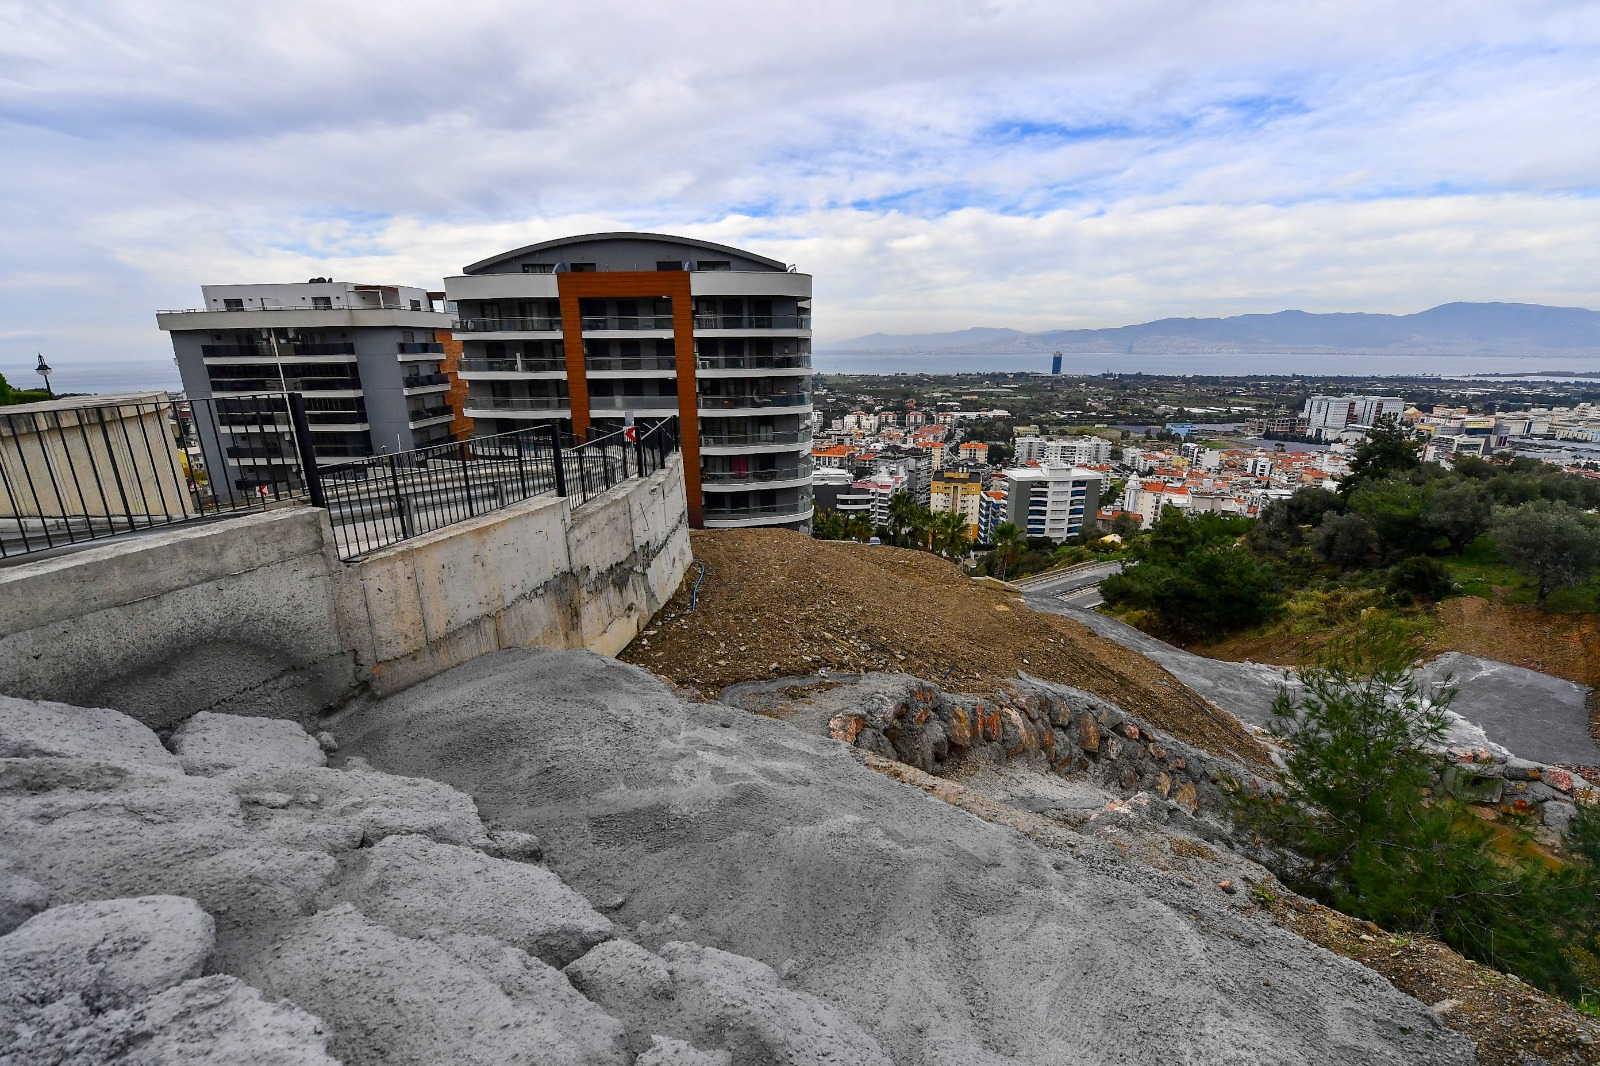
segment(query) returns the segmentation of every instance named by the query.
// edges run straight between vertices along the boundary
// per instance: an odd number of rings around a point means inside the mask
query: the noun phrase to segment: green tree
[[[1429,527],[1426,520],[1429,504],[1429,494],[1426,488],[1400,478],[1383,478],[1364,482],[1348,496],[1349,509],[1364,519],[1376,535],[1386,557],[1393,558],[1427,552],[1438,535]]]
[[[1311,534],[1326,514],[1342,512],[1345,502],[1335,493],[1317,486],[1306,486],[1297,490],[1288,498],[1271,501],[1264,507],[1256,524],[1249,534],[1251,546],[1269,555],[1283,555],[1308,543]]]
[[[0,374],[0,405],[6,405],[12,403],[12,389],[3,374]]]
[[[915,536],[918,529],[926,527],[926,521],[922,516],[924,511],[910,493],[897,493],[891,497],[888,510],[889,518],[890,539],[894,544],[902,546],[917,546]]]
[[[965,515],[958,512],[948,511],[933,515],[930,525],[931,545],[933,551],[949,558],[955,558],[962,554],[970,544],[969,526]]]
[[[845,538],[846,519],[840,512],[832,510],[820,510],[816,513],[813,523],[813,538],[821,540],[840,540]]]
[[[863,512],[859,512],[849,516],[845,523],[844,536],[849,539],[865,542],[875,534],[871,516]]]
[[[1552,591],[1583,583],[1600,565],[1600,531],[1589,517],[1566,504],[1536,501],[1501,511],[1492,529],[1501,556],[1512,565],[1537,580],[1537,605],[1543,609]]]
[[[1460,480],[1437,486],[1429,492],[1422,523],[1425,528],[1446,539],[1455,554],[1460,554],[1468,544],[1488,530],[1493,517],[1491,502],[1478,483],[1470,480]]]
[[[1379,548],[1378,538],[1365,518],[1357,513],[1326,513],[1311,535],[1311,547],[1319,559],[1343,570],[1364,568],[1373,564],[1377,559]]]
[[[1378,421],[1358,444],[1350,465],[1350,472],[1340,483],[1340,494],[1348,495],[1365,482],[1412,471],[1419,467],[1421,447],[1409,429],[1393,417],[1386,416]]]
[[[995,556],[999,579],[1004,580],[1007,573],[1016,562],[1024,550],[1025,540],[1023,533],[1014,523],[1006,522],[995,526],[993,533]]]
[[[1594,928],[1593,867],[1579,856],[1577,873],[1550,874],[1541,863],[1516,859],[1516,851],[1497,849],[1491,831],[1434,782],[1441,761],[1428,750],[1442,741],[1454,692],[1449,684],[1423,686],[1411,670],[1419,647],[1396,622],[1379,620],[1332,644],[1316,662],[1300,670],[1301,690],[1281,693],[1274,710],[1287,750],[1281,792],[1239,793],[1236,812],[1241,825],[1283,849],[1277,870],[1291,886],[1336,908],[1396,930],[1436,936],[1464,954],[1553,990],[1573,991],[1571,968],[1559,948]]]

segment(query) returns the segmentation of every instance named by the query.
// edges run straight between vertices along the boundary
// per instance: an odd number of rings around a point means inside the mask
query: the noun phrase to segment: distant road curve
[[[1064,570],[1021,579],[1013,583],[1028,594],[1051,596],[1070,606],[1085,608],[1096,606],[1103,602],[1098,587],[1102,580],[1122,570],[1121,562],[1086,563]]]

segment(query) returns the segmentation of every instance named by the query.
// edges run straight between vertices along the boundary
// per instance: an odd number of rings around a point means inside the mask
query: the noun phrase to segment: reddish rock
[[[1171,798],[1192,814],[1198,810],[1198,798],[1195,786],[1191,781],[1182,781]]]
[[[1076,719],[1076,726],[1079,736],[1079,745],[1086,752],[1098,752],[1100,747],[1100,739],[1099,726],[1095,718],[1087,712],[1080,712]]]
[[[960,704],[951,707],[945,726],[946,737],[950,746],[959,749],[965,749],[970,746],[973,738],[973,721],[966,708]]]
[[[1564,770],[1553,768],[1544,771],[1543,778],[1544,783],[1562,792],[1571,792],[1573,785],[1573,779],[1571,774]]]
[[[865,719],[863,715],[852,713],[842,713],[830,719],[829,730],[831,736],[848,744],[854,745],[856,740],[865,724]]]

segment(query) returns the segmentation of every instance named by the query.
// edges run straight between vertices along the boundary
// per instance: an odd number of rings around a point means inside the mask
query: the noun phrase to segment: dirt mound
[[[1195,747],[1220,756],[1265,765],[1265,751],[1236,720],[1214,708],[1155,663],[1102,638],[1074,620],[1032,611],[1015,592],[967,579],[954,565],[927,553],[889,547],[819,541],[784,530],[695,531],[693,551],[706,568],[693,612],[689,605],[698,567],[645,633],[620,656],[705,698],[714,698],[727,686],[742,682],[828,670],[855,673],[894,671],[928,678],[950,691],[987,695],[1023,673],[1093,692]]]

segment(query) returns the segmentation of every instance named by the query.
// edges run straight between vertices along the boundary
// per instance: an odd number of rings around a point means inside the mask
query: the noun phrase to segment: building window
[[[686,269],[686,263],[678,261],[656,261],[656,271],[681,271]]]
[[[421,301],[419,300],[409,300],[409,307],[411,311],[422,311]]]
[[[313,310],[332,310],[332,305],[331,297],[321,296],[313,296],[311,299]]]
[[[243,299],[230,299],[223,300],[224,310],[231,311],[240,311],[244,309],[243,303]]]
[[[523,263],[521,269],[523,273],[536,274],[548,274],[554,272],[554,265],[546,263]]]
[[[596,265],[593,263],[572,263],[568,265],[569,272],[596,272]]]
[[[697,270],[702,271],[731,271],[731,261],[725,260],[703,260],[696,263]]]

